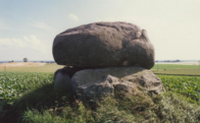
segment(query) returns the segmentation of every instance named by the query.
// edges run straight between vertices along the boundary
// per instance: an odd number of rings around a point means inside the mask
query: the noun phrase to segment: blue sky
[[[137,25],[144,29],[146,29],[149,37],[155,48],[156,60],[174,60],[178,59],[183,60],[200,60],[200,0],[0,0],[0,61],[15,60],[22,60],[25,56],[30,60],[53,60],[52,51],[53,38],[59,33],[69,28],[75,27],[84,24],[100,21],[123,21],[132,23]]]

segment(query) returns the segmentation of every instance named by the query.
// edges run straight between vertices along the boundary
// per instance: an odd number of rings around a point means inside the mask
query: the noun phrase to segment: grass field
[[[156,74],[172,74],[177,75],[175,74],[184,75],[200,75],[200,69],[199,65],[183,65],[167,64],[157,64],[150,70]]]
[[[0,72],[0,122],[3,123],[20,122],[29,123],[44,123],[42,122],[55,123],[57,122],[62,123],[97,122],[196,122],[196,123],[200,122],[200,77],[196,76],[184,76],[162,75],[157,75],[162,81],[165,87],[166,92],[158,96],[152,97],[146,94],[127,95],[123,96],[109,97],[98,103],[86,103],[76,99],[73,93],[67,91],[57,92],[53,91],[53,73],[58,69],[64,67],[54,64],[47,64],[41,67],[22,67],[8,68],[6,72]],[[186,70],[191,74],[197,74],[199,69],[194,66],[189,66],[192,68],[186,68],[182,69],[178,66],[171,65],[168,70],[158,70],[162,72],[170,71],[170,74],[179,70],[180,73]],[[155,68],[151,70],[155,72]],[[167,67],[163,65],[164,69]]]
[[[150,68],[154,70],[154,69],[158,70],[156,69],[160,70],[164,70],[177,69],[195,69],[200,68],[200,66],[198,65],[188,65],[174,64],[155,64],[153,68]]]
[[[86,122],[200,122],[200,77],[188,76],[180,76],[158,75],[161,79],[167,91],[159,96],[150,97],[149,95],[143,94],[130,95],[111,97],[107,98],[101,102],[94,104],[89,103],[85,103],[81,101],[76,99],[74,95],[70,92],[66,91],[58,92],[53,91],[53,73],[39,73],[7,72],[0,72],[1,83],[0,84],[0,122],[5,123],[17,122],[32,123],[41,123],[45,122],[52,123],[70,123],[74,122],[79,123]]]
[[[195,68],[197,69],[176,69],[162,70],[157,70],[159,71],[155,70],[152,70],[153,73],[158,74],[168,74],[173,75],[171,74],[176,75],[176,74],[179,75],[198,75],[199,77],[200,73],[200,68]]]

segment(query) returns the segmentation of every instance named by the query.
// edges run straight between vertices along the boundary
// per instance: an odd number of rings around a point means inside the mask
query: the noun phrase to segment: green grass
[[[0,72],[0,99],[2,99],[8,103],[9,104],[13,104],[14,101],[22,96],[23,93],[28,92],[29,92],[34,89],[44,85],[52,83],[53,78],[53,74],[29,73],[22,73],[4,72]]]
[[[55,63],[47,63],[43,66],[33,66],[19,67],[8,67],[6,68],[6,72],[35,72],[39,73],[37,72],[46,73],[54,73],[56,70],[65,67],[62,65],[58,65]],[[5,70],[4,68],[0,68],[0,72],[4,72]]]
[[[174,69],[193,69],[200,68],[199,65],[187,65],[173,64],[155,64],[153,68],[150,68],[153,70],[154,69],[158,70],[156,69],[160,70],[164,70],[165,68],[165,70]]]
[[[28,73],[4,72],[0,72],[0,91],[0,122],[4,123],[17,122],[21,122],[42,123],[46,122],[51,123],[77,123],[84,122],[82,123],[95,122],[164,122],[200,122],[200,94],[199,96],[200,88],[200,77],[190,76],[180,76],[158,75],[161,79],[166,89],[166,92],[158,96],[151,97],[146,94],[138,93],[135,95],[130,95],[126,94],[123,96],[118,96],[105,98],[102,102],[95,103],[89,103],[76,99],[73,93],[67,91],[57,92],[53,91],[53,73]]]
[[[151,70],[153,73],[158,74],[172,74],[187,75],[200,75],[200,69],[199,65],[183,65],[167,64],[158,64],[158,67],[157,64],[155,64],[153,68]]]
[[[192,102],[200,104],[200,77],[190,76],[191,77],[187,76],[176,76],[162,75],[158,75],[158,76],[162,81],[164,85],[166,90],[181,94],[182,95],[183,95],[189,99],[191,103]]]
[[[199,77],[200,73],[200,68],[196,68],[198,69],[176,69],[162,70],[157,70],[159,71],[155,70],[150,70],[154,73],[157,74],[170,74],[177,75],[175,74],[182,75],[198,75]]]

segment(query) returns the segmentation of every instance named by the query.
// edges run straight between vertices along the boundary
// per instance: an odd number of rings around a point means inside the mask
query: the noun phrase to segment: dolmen
[[[138,26],[134,24],[123,22],[97,22],[84,25],[69,29],[57,35],[54,40],[53,45],[53,56],[56,63],[60,65],[65,65],[65,67],[56,71],[54,75],[54,90],[67,90],[76,94],[79,99],[88,100],[100,100],[108,96],[114,96],[119,92],[121,92],[133,94],[139,91],[150,94],[159,94],[165,91],[164,87],[161,80],[149,70],[154,66],[155,57],[154,48],[147,35],[146,30],[142,29]]]

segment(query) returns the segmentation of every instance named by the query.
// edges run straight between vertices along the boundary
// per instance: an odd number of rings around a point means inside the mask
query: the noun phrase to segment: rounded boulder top
[[[142,29],[138,26],[130,23],[122,22],[95,22],[97,23],[92,23],[84,25],[69,29],[57,35],[54,40],[53,45],[53,56],[57,64],[69,66],[90,68],[92,67],[96,68],[101,67],[111,67],[134,66],[139,66],[148,69],[152,68],[154,65],[154,48],[147,35],[146,30]]]

